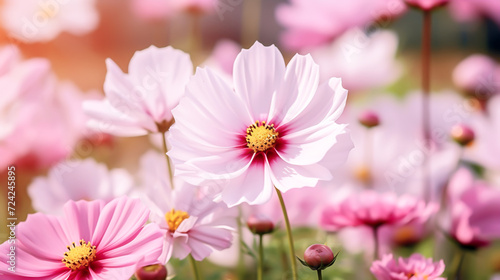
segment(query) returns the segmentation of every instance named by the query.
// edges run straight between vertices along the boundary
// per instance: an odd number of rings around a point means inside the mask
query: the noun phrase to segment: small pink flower
[[[195,260],[200,261],[207,257],[214,251],[229,248],[232,243],[232,233],[236,225],[236,212],[227,208],[223,203],[214,202],[212,197],[204,194],[200,188],[186,183],[176,178],[174,191],[169,186],[165,170],[167,169],[164,156],[153,152],[148,152],[141,160],[144,188],[141,196],[151,210],[150,220],[159,225],[164,235],[164,251],[160,259],[165,262],[172,256],[183,260],[190,253]]]
[[[188,54],[170,47],[160,48],[152,46],[144,50],[136,52],[130,61],[128,74],[123,73],[117,65],[110,59],[106,59],[107,73],[104,85],[106,99],[102,101],[88,101],[84,103],[84,110],[92,118],[88,125],[97,130],[120,136],[138,136],[150,133],[166,131],[174,121],[172,115],[171,110],[178,104],[179,100],[184,93],[185,87],[192,74],[193,66]]]
[[[426,205],[425,201],[409,196],[405,195],[398,197],[393,193],[378,193],[374,191],[364,191],[360,193],[354,193],[341,202],[328,206],[322,211],[320,224],[325,230],[335,231],[347,227],[367,226],[375,228],[380,226],[389,225],[400,225],[408,223],[415,220],[426,220],[436,210],[436,206],[432,204]]]
[[[451,225],[449,229],[450,235],[460,244],[465,247],[476,248],[486,246],[492,241],[500,239],[500,191],[493,187],[487,185],[483,182],[475,180],[469,170],[462,168],[452,177],[448,188],[449,192],[449,211],[451,218]]]
[[[97,163],[94,159],[89,158],[84,160],[70,160],[59,163],[50,169],[46,177],[36,177],[28,187],[28,191],[34,210],[49,214],[62,214],[63,206],[68,200],[78,201],[79,200],[94,200],[101,199],[107,202],[115,198],[126,194],[131,190],[133,183],[131,176],[123,169],[118,169],[108,170],[104,164]]]
[[[11,243],[7,241],[0,245],[0,270],[3,274],[2,279],[6,280],[27,279],[83,279],[94,280],[127,279],[133,275],[137,267],[156,263],[162,249],[162,234],[157,225],[151,224],[145,225],[148,218],[149,212],[139,201],[123,197],[105,204],[104,201],[82,201],[76,202],[70,201],[64,206],[65,217],[57,217],[38,213],[28,216],[27,220],[18,224],[16,228],[16,253],[15,273],[7,270]]]
[[[450,1],[448,0],[405,0],[405,2],[409,5],[417,7],[423,10],[431,10],[437,7],[445,5]]]
[[[241,46],[236,43],[236,42],[224,39],[217,42],[210,57],[203,64],[214,69],[219,69],[222,73],[227,74],[232,79],[234,61],[241,50]]]
[[[364,27],[376,21],[380,18],[392,18],[396,17],[405,11],[406,7],[402,1],[374,0],[329,1],[319,0],[291,0],[290,3],[279,5],[276,11],[276,18],[286,29],[281,39],[286,46],[293,50],[304,50],[329,43],[349,29],[356,27]]]
[[[0,88],[4,89],[0,103],[0,155],[0,167],[15,164],[22,167],[36,169],[50,166],[69,156],[85,132],[91,135],[85,128],[85,116],[81,108],[81,104],[84,98],[78,88],[69,82],[59,82],[51,71],[49,60],[38,58],[21,61],[18,50],[13,47],[7,47],[0,52]]]
[[[500,93],[500,65],[497,64],[495,60],[485,55],[479,54],[474,54],[461,61],[455,68],[453,72],[453,83],[460,88],[474,95],[480,99],[486,99],[490,97],[494,94]]]
[[[95,29],[99,22],[99,15],[95,6],[97,1],[93,0],[48,1],[28,0],[21,1],[13,0],[6,0],[2,8],[2,21],[9,34],[17,39],[27,42],[48,41],[53,39],[58,36],[61,32],[67,32],[76,35],[83,35]]]
[[[257,41],[249,50],[242,50],[235,61],[233,75],[234,85],[227,84],[225,80],[210,69],[199,69],[188,86],[186,95],[174,111],[176,123],[172,128],[169,138],[172,148],[169,153],[176,166],[176,174],[195,184],[205,181],[217,183],[223,200],[229,207],[245,202],[252,204],[262,204],[270,199],[274,186],[283,192],[294,188],[313,187],[332,178],[331,172],[327,167],[337,166],[343,162],[352,147],[345,125],[337,124],[336,120],[344,108],[347,92],[341,85],[340,79],[333,78],[319,86],[319,69],[310,56],[295,55],[286,68],[281,54],[275,46],[265,47]],[[322,161],[332,161],[328,166]]]
[[[444,271],[445,267],[443,260],[434,263],[431,258],[427,259],[423,256],[419,254],[413,254],[407,259],[399,257],[397,261],[393,259],[392,253],[384,256],[381,260],[374,261],[370,269],[377,280],[444,280],[447,278],[440,277]]]

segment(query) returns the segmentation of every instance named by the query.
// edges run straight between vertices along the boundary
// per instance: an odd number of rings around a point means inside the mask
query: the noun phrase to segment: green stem
[[[465,257],[465,253],[461,248],[458,253],[456,253],[453,259],[452,264],[452,270],[451,274],[453,276],[448,279],[450,280],[459,280],[460,278],[460,274],[461,268]]]
[[[319,270],[318,268],[317,272],[318,280],[322,280],[322,270]]]
[[[200,280],[199,273],[197,267],[196,262],[190,253],[188,257],[193,271],[194,277],[195,280]]]
[[[379,251],[378,232],[378,228],[380,227],[376,226],[374,227],[373,228],[373,233],[374,251],[374,260],[377,260],[379,256]]]
[[[167,154],[168,150],[166,140],[165,133],[161,132],[163,145],[163,150],[166,158],[167,166],[171,188],[174,189],[173,170],[172,166],[170,162],[169,156]]]
[[[258,267],[257,276],[258,280],[262,280],[263,278],[263,256],[264,258],[263,249],[263,234],[258,234],[259,238],[259,245],[258,243],[259,251]]]
[[[289,245],[290,255],[290,261],[291,263],[293,280],[297,280],[297,266],[295,261],[294,244],[289,220],[284,201],[281,192],[275,187],[280,203],[282,210],[285,222],[287,233]]]

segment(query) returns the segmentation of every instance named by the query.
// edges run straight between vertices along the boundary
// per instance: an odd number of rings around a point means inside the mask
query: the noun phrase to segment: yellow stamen
[[[190,217],[188,213],[183,211],[179,210],[172,209],[172,210],[166,213],[165,216],[170,232],[175,232],[182,222]]]
[[[65,257],[61,260],[67,267],[74,271],[77,270],[88,267],[91,262],[96,258],[96,246],[92,246],[90,242],[86,243],[83,239],[79,241],[78,247],[73,241],[72,246],[67,246],[68,252],[64,253]]]
[[[261,122],[257,121],[247,128],[247,134],[246,139],[247,147],[252,149],[255,153],[260,152],[264,152],[269,149],[274,147],[278,138],[279,133],[275,129],[273,124],[269,125],[264,122],[260,123]]]

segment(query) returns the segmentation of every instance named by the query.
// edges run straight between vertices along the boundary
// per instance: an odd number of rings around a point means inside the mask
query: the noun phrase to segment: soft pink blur
[[[465,247],[477,248],[489,245],[492,241],[500,239],[500,189],[489,185],[482,181],[476,180],[470,170],[463,168],[456,172],[450,181],[448,188],[449,213],[451,220],[451,224],[449,230],[449,234],[460,244]]]
[[[408,258],[404,258],[400,257],[396,260],[394,259],[392,254],[385,255],[381,260],[374,261],[370,269],[377,280],[443,280],[447,278],[440,277],[444,271],[445,267],[443,260],[435,262],[430,258],[428,259],[418,253],[414,253]]]

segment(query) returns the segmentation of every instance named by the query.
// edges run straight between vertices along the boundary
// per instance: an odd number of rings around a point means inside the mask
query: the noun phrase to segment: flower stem
[[[318,268],[317,272],[318,280],[322,280],[322,270],[319,270]]]
[[[378,234],[379,228],[380,227],[376,226],[374,227],[373,228],[373,233],[374,251],[374,260],[377,260],[379,256],[379,241]]]
[[[450,280],[459,280],[461,275],[460,276],[461,267],[463,263],[465,257],[465,253],[464,250],[460,249],[458,253],[454,255],[454,257],[452,263],[452,270],[451,274],[453,276],[448,279]]]
[[[285,222],[287,233],[289,245],[290,255],[290,259],[292,270],[293,280],[297,280],[297,266],[295,261],[294,244],[289,220],[284,201],[281,192],[275,187],[280,203],[282,210]]]
[[[168,150],[166,140],[165,133],[163,132],[161,132],[162,138],[163,147],[163,151],[165,155],[169,177],[171,188],[174,189],[173,172],[172,166],[170,162],[169,156],[167,154]]]
[[[262,280],[263,278],[263,256],[264,258],[263,249],[263,243],[262,238],[263,240],[263,234],[258,234],[259,238],[259,245],[258,243],[259,251],[258,267],[257,276],[258,280]]]
[[[199,273],[197,267],[196,262],[190,253],[188,256],[192,269],[194,275],[194,279],[196,280],[200,280]]]
[[[431,32],[431,11],[423,10],[423,17],[422,44],[421,48],[422,70],[422,127],[425,146],[429,148],[431,144],[430,125],[430,76]],[[431,199],[429,179],[430,160],[428,156],[423,165],[423,178],[424,196],[427,201]]]

